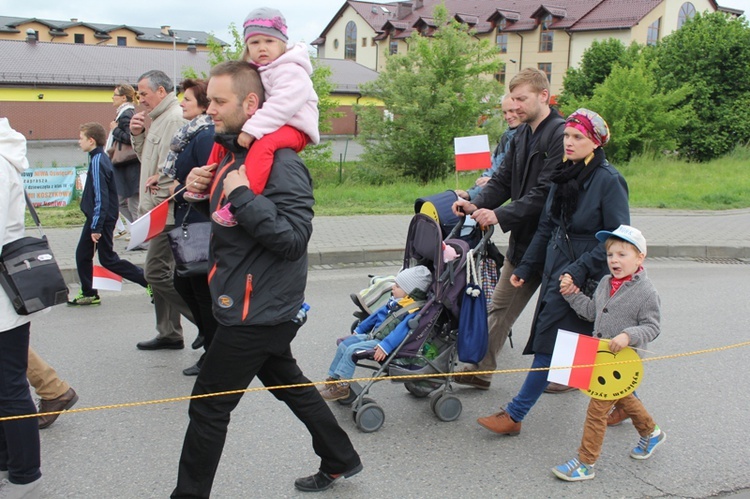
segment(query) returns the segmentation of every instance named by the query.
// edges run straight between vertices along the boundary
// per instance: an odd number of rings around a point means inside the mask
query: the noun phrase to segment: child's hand
[[[580,291],[578,287],[575,284],[571,275],[566,273],[567,274],[563,274],[559,277],[560,283],[560,292],[563,296],[575,294]]]
[[[380,362],[384,360],[385,360],[386,356],[387,356],[383,349],[379,346],[376,346],[374,356],[373,355],[374,360]]]
[[[91,233],[91,236],[92,242],[97,243],[101,236],[101,233]]]
[[[237,140],[238,144],[244,148],[249,148],[252,143],[255,139],[253,136],[245,132],[241,132],[238,137]]]
[[[627,333],[623,332],[612,338],[609,342],[609,348],[611,352],[616,353],[629,346],[630,337]]]

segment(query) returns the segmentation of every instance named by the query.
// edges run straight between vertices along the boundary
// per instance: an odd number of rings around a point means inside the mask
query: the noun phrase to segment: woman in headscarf
[[[186,79],[180,84],[184,95],[180,105],[183,110],[183,118],[189,120],[174,136],[170,145],[170,151],[163,167],[163,173],[175,180],[170,192],[177,193],[174,199],[174,216],[176,228],[185,223],[209,222],[208,214],[200,211],[200,207],[194,203],[188,204],[183,197],[186,177],[193,168],[206,165],[210,153],[214,143],[214,125],[211,117],[206,114],[209,104],[206,81],[197,79]],[[207,274],[180,277],[175,272],[174,279],[175,289],[185,301],[192,312],[199,335],[192,345],[195,350],[203,346],[207,352],[217,326],[212,310],[212,301],[209,290]],[[196,364],[183,370],[183,374],[190,376],[199,374],[205,352]]]
[[[533,270],[542,271],[542,282],[528,342],[523,353],[534,355],[531,368],[549,368],[558,328],[591,336],[594,324],[581,319],[560,294],[560,279],[563,274],[568,274],[573,278],[574,286],[584,291],[597,283],[608,271],[604,246],[596,239],[595,234],[602,230],[612,231],[622,224],[630,224],[627,183],[618,171],[607,162],[602,146],[609,141],[609,129],[604,119],[595,112],[580,108],[566,119],[564,134],[564,155],[562,164],[552,177],[552,186],[536,233],[520,264],[511,277],[511,284],[521,287]],[[478,419],[478,423],[493,432],[506,435],[517,435],[521,429],[521,422],[547,387],[547,370],[529,372],[519,392],[505,408],[492,415]]]

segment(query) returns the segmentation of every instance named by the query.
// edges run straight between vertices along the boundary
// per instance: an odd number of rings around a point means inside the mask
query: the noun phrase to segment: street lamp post
[[[177,95],[177,88],[178,82],[177,78],[176,59],[176,34],[171,28],[168,31],[169,36],[171,36],[173,40],[173,82],[175,95]]]

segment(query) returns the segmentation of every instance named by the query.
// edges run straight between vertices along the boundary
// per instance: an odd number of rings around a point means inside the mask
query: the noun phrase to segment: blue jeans
[[[29,344],[30,322],[0,333],[0,417],[32,414],[37,412],[30,393],[26,375]],[[41,477],[40,466],[40,443],[37,417],[0,422],[0,470],[8,470],[11,483],[27,484],[35,481]]]
[[[328,372],[328,376],[339,379],[349,379],[353,378],[356,367],[355,363],[352,359],[352,355],[358,351],[372,349],[380,343],[380,340],[367,340],[368,336],[364,334],[354,334],[344,339],[338,346],[337,350]]]
[[[549,372],[545,370],[543,371],[535,371],[529,372],[519,392],[512,400],[505,409],[514,421],[521,422],[543,393],[548,384],[547,377]],[[552,354],[535,354],[531,368],[542,368],[551,366]]]

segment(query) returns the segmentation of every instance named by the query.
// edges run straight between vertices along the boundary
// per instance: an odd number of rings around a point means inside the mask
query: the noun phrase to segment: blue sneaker
[[[650,458],[656,447],[666,440],[666,433],[660,430],[658,426],[656,426],[654,431],[649,436],[641,437],[637,446],[631,451],[630,456],[635,459],[644,460]],[[653,434],[659,431],[658,436]]]
[[[579,481],[591,479],[595,478],[595,472],[592,465],[588,465],[581,463],[576,457],[566,463],[552,468],[552,471],[555,476],[562,480],[569,481]]]

